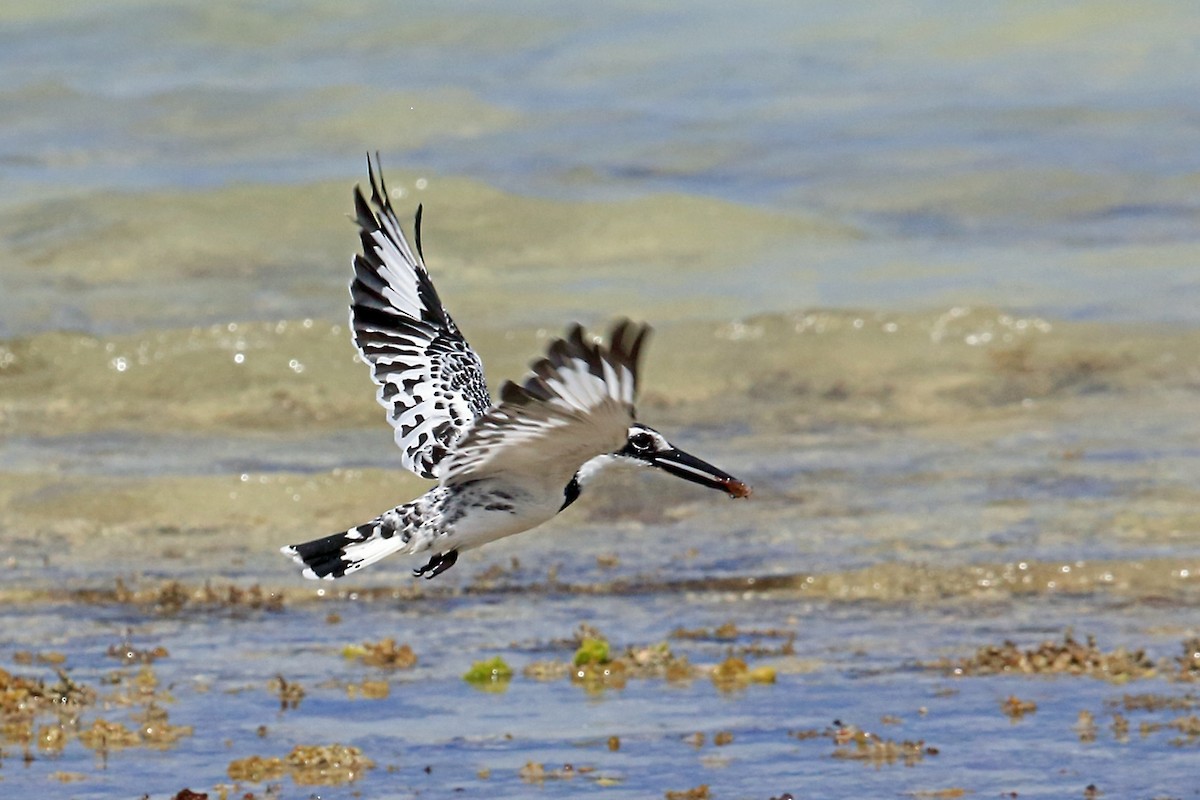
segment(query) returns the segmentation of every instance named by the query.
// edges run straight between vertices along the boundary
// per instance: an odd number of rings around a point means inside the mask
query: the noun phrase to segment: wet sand
[[[352,796],[451,795],[457,787],[502,796],[598,790],[627,797],[690,791],[696,797],[799,795],[816,780],[831,796],[1012,791],[1031,797],[1081,793],[1090,784],[1117,795],[1147,784],[1122,766],[1132,757],[1155,759],[1160,788],[1180,785],[1194,759],[1195,610],[1200,594],[1190,437],[1195,431],[1195,334],[1145,326],[1116,328],[1015,316],[998,310],[954,308],[922,315],[812,310],[711,323],[666,321],[652,343],[640,416],[756,486],[752,501],[736,502],[652,475],[616,475],[544,529],[470,553],[436,582],[413,580],[400,560],[330,585],[304,582],[276,547],[346,526],[418,493],[423,483],[397,470],[389,435],[340,323],[243,323],[132,335],[41,334],[4,343],[5,478],[0,484],[0,524],[7,533],[3,626],[9,686],[0,776],[13,791],[50,787],[68,797],[106,797],[125,788],[167,798],[185,787],[215,796]],[[489,366],[514,376],[548,331],[470,332]],[[472,663],[499,657],[513,677],[484,685],[463,680]],[[572,656],[589,634],[608,642],[604,661],[579,671]],[[1032,747],[1047,754],[1014,771],[996,751]]]

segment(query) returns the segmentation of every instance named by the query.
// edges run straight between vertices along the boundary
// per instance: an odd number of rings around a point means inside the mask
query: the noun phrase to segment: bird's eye
[[[637,451],[647,451],[652,448],[654,441],[652,436],[647,433],[643,432],[631,436],[629,440],[630,445]]]

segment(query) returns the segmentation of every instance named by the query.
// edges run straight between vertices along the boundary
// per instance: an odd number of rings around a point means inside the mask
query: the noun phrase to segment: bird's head
[[[638,422],[629,427],[626,444],[610,456],[622,463],[658,468],[673,475],[707,487],[724,491],[734,498],[748,497],[752,490],[747,484],[710,464],[674,446],[655,430]]]

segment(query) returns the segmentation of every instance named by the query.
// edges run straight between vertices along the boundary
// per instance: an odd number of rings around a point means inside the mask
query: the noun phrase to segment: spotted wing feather
[[[371,188],[370,203],[358,186],[355,190],[356,221],[360,229],[362,252],[354,257],[354,278],[351,284],[351,324],[355,343],[379,387],[376,398],[387,411],[404,466],[424,478],[437,478],[441,473],[439,465],[456,440],[492,405],[480,360],[446,312],[423,263],[420,236],[421,210],[419,206],[415,220],[416,252],[409,245],[393,209],[381,176],[368,162]]]
[[[618,450],[626,440],[628,428],[635,418],[635,402],[641,349],[650,331],[649,327],[624,320],[613,326],[607,346],[592,342],[578,324],[572,327],[564,338],[553,341],[546,356],[533,364],[531,374],[520,384],[508,382],[502,387],[500,404],[487,411],[463,437],[445,463],[448,483],[453,484],[504,471],[546,475],[548,480],[566,484],[579,466],[593,457]]]

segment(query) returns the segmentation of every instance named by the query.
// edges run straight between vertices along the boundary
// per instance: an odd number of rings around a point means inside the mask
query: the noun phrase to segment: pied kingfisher
[[[675,447],[654,429],[636,422],[634,406],[640,354],[651,328],[622,319],[612,326],[607,345],[598,344],[577,324],[550,344],[546,357],[535,361],[524,383],[505,382],[497,405],[489,396],[481,363],[443,306],[425,267],[421,243],[421,206],[415,214],[415,254],[401,229],[382,178],[368,158],[371,202],[355,187],[355,205],[362,249],[353,259],[351,319],[354,340],[378,387],[377,400],[387,411],[404,467],[439,484],[417,499],[396,507],[363,525],[281,550],[303,566],[304,577],[335,579],[358,570],[394,552],[429,553],[429,561],[413,572],[431,579],[455,564],[459,552],[535,527],[569,506],[604,466],[621,463],[655,467],[682,478],[744,498],[752,492],[747,484]]]

